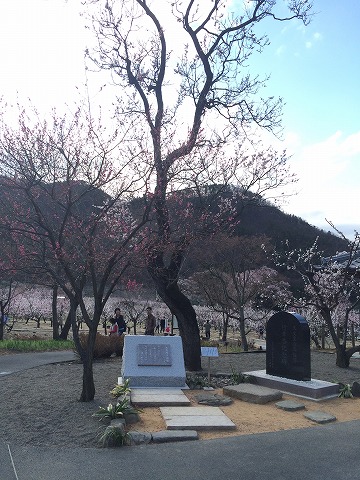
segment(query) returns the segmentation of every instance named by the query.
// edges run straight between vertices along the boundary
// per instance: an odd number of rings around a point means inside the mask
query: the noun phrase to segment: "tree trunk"
[[[4,325],[5,317],[4,306],[2,301],[0,301],[0,311],[1,315],[0,320],[0,340],[1,342],[4,338]]]
[[[79,304],[73,300],[70,300],[70,311],[68,317],[70,317],[73,334],[74,342],[81,359],[83,366],[83,375],[82,390],[79,401],[84,402],[93,401],[95,394],[95,387],[93,375],[93,357],[95,341],[97,332],[97,328],[90,328],[86,344],[81,344],[77,324],[76,311]]]
[[[56,283],[54,286],[53,284],[52,299],[52,327],[53,337],[54,341],[59,339],[59,328],[57,310],[57,302],[58,290],[58,286]]]
[[[89,348],[89,343],[85,354],[82,359],[83,367],[83,372],[82,391],[80,396],[79,401],[84,402],[93,401],[95,394],[95,387],[93,373],[93,349]],[[90,333],[88,341],[91,343],[90,338]]]
[[[346,349],[343,345],[339,345],[336,349],[336,365],[341,368],[348,368],[350,363],[350,358],[347,353]]]
[[[239,322],[240,333],[242,345],[243,350],[246,352],[248,351],[248,345],[245,328],[245,318],[244,311],[241,307],[240,311],[240,315]]]
[[[189,300],[180,290],[176,282],[166,286],[159,278],[153,278],[158,294],[169,308],[171,312],[176,318],[178,322],[180,337],[181,335],[183,343],[184,359],[186,368],[190,371],[197,371],[201,370],[201,359],[200,338],[200,334],[196,316],[196,313]]]
[[[325,349],[325,334],[326,334],[325,330],[325,326],[322,326],[321,329],[321,348],[324,349]]]
[[[222,341],[225,342],[227,341],[228,326],[229,318],[227,315],[223,318],[223,324]]]
[[[66,319],[65,323],[59,336],[60,339],[65,340],[67,339],[71,326],[71,310],[70,310]]]

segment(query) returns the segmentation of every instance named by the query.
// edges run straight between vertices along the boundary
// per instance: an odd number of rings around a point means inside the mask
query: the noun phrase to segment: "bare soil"
[[[0,439],[9,443],[16,443],[21,445],[85,447],[96,446],[98,436],[106,426],[91,415],[101,406],[106,406],[112,399],[109,393],[115,384],[120,373],[121,361],[118,357],[94,363],[94,374],[96,389],[95,401],[85,403],[78,402],[82,384],[82,365],[76,362],[43,366],[18,373],[0,377],[0,410],[1,420]],[[200,439],[207,439],[228,436],[243,435],[280,430],[314,427],[322,428],[303,417],[303,412],[286,412],[275,407],[275,403],[257,405],[235,400],[232,405],[221,407],[224,412],[237,426],[236,431],[226,432],[205,432],[200,434]],[[308,410],[321,410],[336,415],[338,423],[360,419],[360,399],[337,399],[321,402],[303,401]],[[244,371],[261,368],[265,358],[263,354],[239,354],[229,358],[224,355],[213,368],[228,368],[229,364]],[[346,374],[346,379],[360,380],[360,365],[356,365],[345,373],[335,369],[329,373],[330,366],[334,366],[335,359],[333,355],[319,354],[315,356],[315,371],[323,370],[325,376],[335,378],[341,373]],[[159,408],[145,408],[140,415],[140,422],[130,427],[134,430],[154,432],[166,429]],[[191,390],[186,393],[195,405],[196,401],[195,396],[200,392]],[[221,389],[214,393],[223,393]]]

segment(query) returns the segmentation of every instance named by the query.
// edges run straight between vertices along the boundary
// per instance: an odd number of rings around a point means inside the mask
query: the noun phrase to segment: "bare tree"
[[[249,189],[255,186],[264,191],[289,182],[288,172],[284,170],[286,156],[258,152],[253,156],[246,156],[234,139],[241,137],[240,144],[252,125],[276,132],[280,127],[281,99],[260,98],[260,89],[267,80],[250,75],[247,63],[253,51],[261,52],[268,43],[267,35],[257,35],[259,23],[265,20],[283,21],[298,20],[308,24],[311,7],[309,0],[292,0],[285,3],[272,0],[257,0],[240,3],[230,12],[226,0],[204,1],[189,0],[182,2],[177,0],[150,2],[145,0],[113,1],[88,0],[89,13],[98,41],[98,50],[88,53],[99,69],[111,71],[113,83],[119,86],[116,112],[121,121],[136,118],[141,128],[134,132],[141,141],[146,143],[148,165],[152,170],[154,225],[149,239],[147,268],[161,297],[178,320],[179,330],[183,340],[186,366],[192,370],[200,369],[200,338],[195,312],[189,300],[179,287],[178,280],[192,236],[178,229],[169,211],[169,196],[181,186],[190,188],[199,194],[204,186],[231,184]],[[227,219],[234,216],[233,203],[229,201]],[[199,215],[192,223],[199,225],[198,220],[211,217]],[[221,197],[224,189],[216,188],[217,198]],[[255,181],[246,177],[255,175]]]
[[[206,250],[213,253],[202,256],[204,270],[200,273],[196,273],[193,277],[208,305],[217,312],[224,313],[227,318],[238,321],[243,350],[248,351],[247,335],[255,323],[264,323],[270,312],[289,302],[290,298],[289,286],[276,271],[263,265],[266,260],[262,247],[264,244],[268,244],[268,239],[262,236],[256,237],[250,236],[226,238],[225,236],[218,236],[213,242],[206,244]]]

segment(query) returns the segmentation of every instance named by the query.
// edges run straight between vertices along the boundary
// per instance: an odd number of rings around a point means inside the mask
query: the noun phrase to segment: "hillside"
[[[329,256],[339,251],[347,250],[347,242],[330,232],[326,232],[311,225],[297,216],[286,214],[276,207],[265,203],[263,204],[250,204],[242,211],[240,223],[236,231],[236,235],[266,235],[271,239],[274,246],[279,246],[284,240],[288,240],[291,248],[305,248],[313,244],[318,236],[319,249],[324,251],[324,255]]]
[[[288,240],[291,248],[305,248],[313,244],[317,236],[320,249],[324,251],[324,256],[333,255],[337,252],[346,250],[347,246],[345,241],[329,232],[325,232],[309,224],[300,218],[295,216],[286,214],[276,207],[269,204],[257,196],[247,194],[247,197],[242,197],[237,206],[240,221],[235,231],[235,235],[257,236],[262,235],[268,237],[272,245],[279,247],[282,242]],[[72,186],[72,194],[79,199],[76,213],[78,217],[90,215],[95,205],[101,205],[108,197],[103,191],[96,189],[87,189],[83,182],[75,182]],[[190,253],[187,259],[183,274],[186,276],[190,275],[200,268],[196,256]],[[141,217],[143,208],[143,201],[140,197],[133,200],[131,209],[136,217]],[[216,211],[219,207],[218,198],[205,195],[202,200],[206,199],[211,210]],[[61,202],[54,201],[52,206],[48,205],[49,214],[57,218],[56,208],[62,209]],[[7,233],[2,230],[0,242],[4,251],[9,249]],[[52,185],[51,196],[61,197],[62,184]],[[186,201],[193,203],[196,212],[199,199],[185,191]],[[149,280],[146,273],[138,270],[134,273],[141,282],[147,284]],[[0,189],[1,199],[9,198],[5,184]],[[44,204],[49,202],[47,187],[43,188]],[[7,209],[4,200],[0,205],[0,214],[4,215]],[[176,209],[171,208],[171,214],[175,225],[177,221]],[[231,192],[225,188],[224,196]]]

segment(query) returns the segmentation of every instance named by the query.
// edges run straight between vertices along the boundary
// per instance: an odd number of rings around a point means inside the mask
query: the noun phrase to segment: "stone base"
[[[329,382],[313,379],[309,381],[299,381],[270,375],[266,373],[266,370],[259,370],[257,371],[245,372],[246,375],[250,375],[255,378],[257,385],[265,386],[270,388],[277,389],[285,393],[315,401],[320,401],[336,397],[338,396],[339,389],[339,385]]]
[[[248,383],[241,383],[243,384],[223,387],[223,393],[231,397],[239,399],[246,402],[258,404],[264,404],[268,403],[272,401],[280,400],[282,397],[282,393],[277,389],[273,389],[260,385],[256,385]]]

